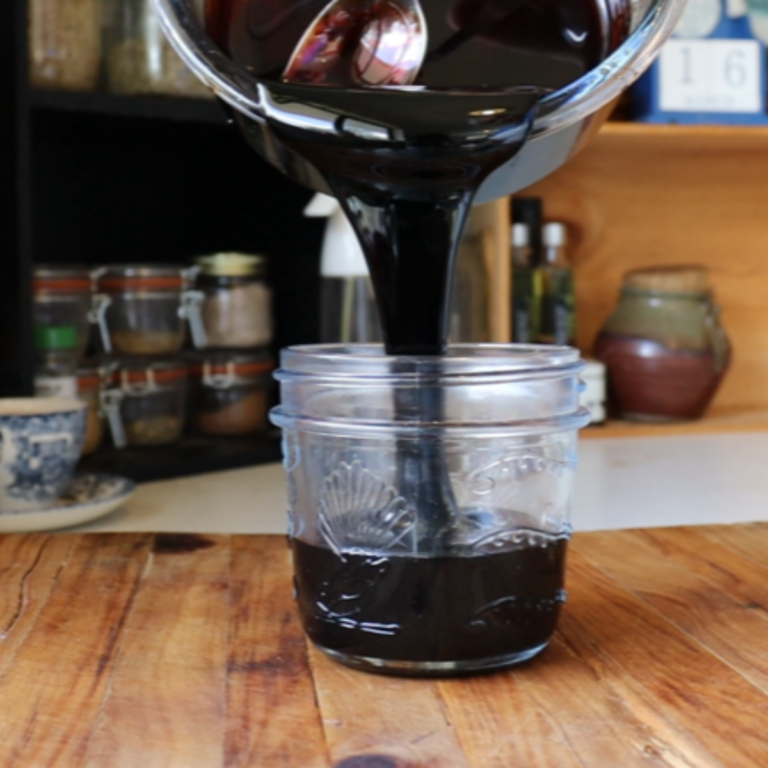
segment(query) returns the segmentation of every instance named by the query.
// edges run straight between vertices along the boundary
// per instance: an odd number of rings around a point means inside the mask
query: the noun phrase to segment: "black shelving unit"
[[[0,397],[32,394],[34,369],[31,282],[34,263],[188,262],[194,256],[228,249],[268,255],[275,302],[275,356],[282,346],[317,341],[319,306],[319,250],[323,221],[305,219],[301,212],[313,193],[291,182],[253,153],[216,100],[125,96],[32,89],[27,76],[27,0],[11,0],[4,8],[0,35],[0,136],[11,137],[0,143]],[[162,461],[151,452],[101,452],[84,466],[119,472],[143,481],[276,460],[280,455],[276,435],[243,440],[200,441],[192,438],[162,452]]]

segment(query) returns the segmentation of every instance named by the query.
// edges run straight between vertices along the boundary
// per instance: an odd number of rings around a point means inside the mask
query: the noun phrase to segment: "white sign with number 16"
[[[659,62],[660,82],[660,107],[662,111],[688,111],[746,113],[760,113],[762,109],[761,86],[761,48],[756,40],[670,40],[663,47]]]

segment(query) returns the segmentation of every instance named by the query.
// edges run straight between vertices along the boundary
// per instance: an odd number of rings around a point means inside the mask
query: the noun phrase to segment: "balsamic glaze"
[[[476,192],[490,174],[514,158],[529,137],[540,100],[594,68],[628,36],[629,0],[421,0],[429,36],[426,58],[414,87],[364,88],[355,84],[353,61],[361,29],[388,6],[388,0],[341,0],[349,17],[340,21],[340,57],[284,83],[284,75],[302,37],[328,5],[328,0],[206,0],[206,25],[215,43],[256,78],[263,120],[235,115],[248,141],[264,158],[315,188],[329,188],[340,202],[361,240],[373,281],[386,351],[398,357],[397,370],[409,367],[408,355],[442,355],[446,350],[452,272],[458,241]],[[548,642],[557,620],[562,593],[565,540],[484,555],[456,551],[451,531],[458,514],[440,440],[400,440],[397,445],[398,489],[418,511],[421,534],[415,557],[344,553],[293,541],[299,604],[309,637],[322,647],[350,655],[410,661],[452,661],[503,656],[535,649]],[[439,423],[444,412],[441,394],[417,389],[394,393],[397,418]]]
[[[206,20],[209,33],[224,51],[261,81],[268,131],[238,116],[248,138],[262,155],[280,154],[282,163],[291,163],[290,155],[311,166],[306,175],[319,174],[341,202],[362,241],[374,284],[387,352],[399,355],[433,355],[445,352],[448,329],[448,305],[456,246],[475,193],[490,173],[514,157],[528,136],[538,102],[545,95],[574,81],[595,66],[627,36],[628,0],[421,0],[429,36],[428,52],[415,88],[355,88],[351,66],[344,68],[355,46],[345,39],[342,59],[329,67],[330,75],[322,86],[282,82],[283,73],[305,31],[327,5],[327,0],[206,0]],[[359,33],[354,14],[369,19],[386,0],[350,0],[350,39]]]
[[[293,540],[293,548],[298,604],[308,636],[320,647],[349,656],[395,661],[457,662],[522,654],[547,644],[555,628],[565,596],[563,586],[567,540],[535,533],[533,540],[493,554],[428,557],[388,556],[372,553],[345,553],[340,557],[330,550]]]

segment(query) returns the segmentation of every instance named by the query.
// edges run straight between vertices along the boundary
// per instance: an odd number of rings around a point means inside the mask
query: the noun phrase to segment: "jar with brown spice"
[[[202,435],[217,436],[231,436],[248,434],[266,430],[273,363],[266,355],[232,355],[214,353],[195,356],[191,366],[191,421],[195,431]]]
[[[204,338],[196,346],[201,349],[232,348],[255,348],[269,345],[272,340],[272,294],[266,278],[267,262],[265,257],[235,253],[221,253],[199,258],[195,262],[198,273],[195,286],[203,294],[202,319]]]
[[[731,348],[719,318],[719,311],[713,300],[706,270],[698,265],[637,270],[625,276],[618,307],[598,335],[594,355],[607,366],[610,396],[621,418],[638,421],[670,421],[695,419],[702,416],[715,394],[729,365]]]
[[[103,348],[106,353],[121,356],[170,356],[180,352],[186,340],[186,324],[188,320],[193,339],[197,339],[201,331],[200,307],[203,297],[201,293],[188,289],[190,274],[183,265],[119,265],[101,268],[97,271],[95,296],[91,319],[98,324]]]
[[[105,50],[107,87],[110,92],[122,94],[148,94],[212,98],[211,91],[193,74],[166,39],[151,0],[107,0],[105,12]],[[194,0],[193,4],[202,17],[202,0]]]
[[[101,444],[104,432],[103,416],[101,406],[101,394],[106,382],[107,369],[97,364],[80,365],[77,371],[77,380],[78,398],[87,404],[86,421],[86,432],[84,444],[82,450],[82,455],[87,455],[94,452]]]
[[[98,81],[101,59],[101,0],[29,0],[29,36],[30,82],[33,87],[79,91],[90,91],[95,89]]]
[[[111,387],[102,394],[102,406],[107,416],[115,448],[156,446],[176,442],[184,431],[188,369],[185,362],[177,360],[158,361],[144,360],[123,360],[113,375]]]

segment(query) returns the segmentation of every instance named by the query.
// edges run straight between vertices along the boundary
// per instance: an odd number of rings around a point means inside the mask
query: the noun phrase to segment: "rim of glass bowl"
[[[664,42],[671,34],[685,6],[685,0],[629,0],[632,13],[643,13],[642,6],[648,5],[641,20],[625,42],[597,67],[573,83],[542,100],[531,134],[535,137],[542,136],[569,126],[595,112],[615,98],[646,70]],[[188,0],[153,0],[163,28],[172,45],[192,71],[199,77],[223,100],[236,110],[254,119],[262,119],[259,82],[224,54],[208,37],[202,29]]]

